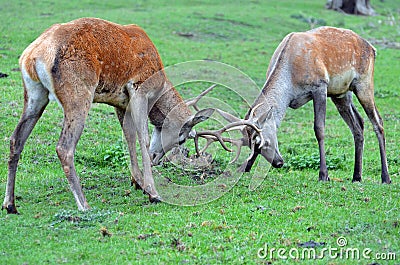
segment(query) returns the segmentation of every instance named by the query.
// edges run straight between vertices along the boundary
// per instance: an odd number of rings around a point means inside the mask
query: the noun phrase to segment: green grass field
[[[290,32],[307,30],[314,26],[327,25],[352,29],[373,43],[377,49],[375,72],[375,100],[384,122],[391,185],[381,185],[378,143],[370,123],[357,102],[358,107],[365,120],[365,138],[363,182],[351,183],[354,151],[353,137],[332,103],[328,101],[326,124],[326,148],[331,182],[318,183],[318,147],[313,130],[313,108],[311,102],[297,110],[288,110],[278,134],[280,150],[287,164],[282,169],[271,169],[265,165],[258,179],[253,178],[259,173],[243,174],[236,184],[229,179],[214,192],[215,200],[197,206],[182,206],[166,203],[150,204],[147,197],[130,185],[130,172],[126,163],[122,133],[112,107],[104,105],[93,105],[75,156],[77,171],[91,210],[79,213],[55,151],[62,124],[62,109],[54,102],[50,103],[27,143],[19,164],[17,176],[16,193],[19,215],[7,215],[5,211],[0,212],[0,264],[333,264],[400,264],[400,106],[400,8],[398,0],[371,1],[379,15],[374,17],[357,17],[326,10],[322,0],[290,1],[286,0],[250,1],[123,1],[15,1],[0,1],[0,72],[10,75],[0,80],[0,195],[5,193],[10,137],[20,117],[23,106],[23,89],[17,62],[22,51],[50,25],[88,16],[101,18],[122,24],[137,24],[144,28],[156,46],[166,67],[193,60],[217,61],[234,67],[246,74],[259,88],[263,85],[269,60],[282,38]],[[217,174],[235,169],[237,165],[227,165],[231,155],[219,148],[213,178],[196,175],[193,169],[181,169],[167,163],[153,170],[179,184],[202,188],[204,182],[213,183]],[[241,97],[220,86],[209,96],[223,101],[243,117],[247,107]],[[184,98],[191,98],[209,85],[205,81],[178,85],[177,89]],[[248,95],[249,87],[231,87],[244,95]],[[315,251],[317,258],[302,257],[302,253]],[[247,148],[242,150],[244,156],[250,152]],[[340,245],[345,238],[347,245]]]

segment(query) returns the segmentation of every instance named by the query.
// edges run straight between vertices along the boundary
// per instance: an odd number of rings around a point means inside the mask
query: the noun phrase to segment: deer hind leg
[[[377,137],[379,145],[381,162],[381,175],[382,183],[391,183],[391,180],[389,176],[388,169],[387,159],[386,155],[385,138],[384,134],[383,121],[376,107],[374,99],[373,85],[372,81],[366,82],[361,81],[357,83],[356,82],[354,92],[367,115],[373,126],[374,131]]]
[[[142,189],[143,181],[143,177],[138,165],[136,147],[136,129],[134,124],[132,118],[131,114],[129,110],[125,111],[125,110],[119,108],[115,108],[117,115],[119,121],[123,131],[125,138],[127,142],[130,156],[132,174],[131,179],[131,183],[133,187],[134,184],[136,190]],[[125,114],[129,114],[126,116]],[[127,117],[125,120],[125,116]]]
[[[66,176],[75,199],[79,210],[88,210],[89,206],[83,193],[82,189],[74,164],[74,156],[77,144],[84,128],[84,124],[90,108],[91,107],[92,97],[90,90],[84,86],[73,88],[72,85],[64,83],[65,86],[69,86],[73,90],[82,92],[57,95],[64,111],[64,119],[62,131],[57,145],[56,150],[64,172]],[[65,91],[69,89],[63,88],[61,89]]]
[[[353,177],[352,182],[361,181],[362,175],[362,162],[364,142],[364,138],[363,134],[364,130],[364,122],[361,116],[354,105],[352,101],[352,92],[348,92],[343,98],[332,97],[332,101],[333,101],[341,116],[347,124],[351,131],[353,135],[355,147],[355,157]]]
[[[48,92],[40,83],[32,81],[29,77],[25,76],[24,78],[25,96],[24,109],[21,117],[10,139],[10,154],[8,164],[8,176],[5,197],[2,207],[2,209],[6,209],[8,213],[18,214],[15,204],[15,197],[14,193],[15,187],[15,180],[18,163],[20,156],[26,142],[26,141],[43,112],[49,101],[48,98]]]
[[[317,139],[319,147],[320,159],[320,163],[319,180],[322,181],[329,181],[329,180],[326,162],[326,157],[325,153],[324,142],[326,110],[327,86],[323,85],[315,90],[312,95],[313,100],[314,112],[314,129],[315,135]]]
[[[132,88],[128,88],[130,96],[130,106],[132,110],[131,113],[136,129],[142,155],[143,171],[144,180],[142,187],[144,191],[149,195],[150,202],[160,202],[161,198],[156,190],[151,168],[151,162],[149,150],[149,143],[148,120],[148,98],[144,94],[139,91]]]

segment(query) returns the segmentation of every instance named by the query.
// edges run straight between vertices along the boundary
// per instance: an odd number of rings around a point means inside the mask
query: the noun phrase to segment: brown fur
[[[20,65],[25,67],[33,80],[39,81],[35,68],[36,60],[40,59],[52,69],[47,69],[52,73],[56,94],[61,93],[62,86],[58,83],[68,79],[72,84],[75,78],[81,82],[82,76],[86,75],[84,79],[88,87],[96,87],[93,102],[107,103],[113,106],[125,108],[128,101],[123,90],[126,83],[131,80],[138,86],[158,72],[158,77],[150,79],[152,83],[141,88],[156,87],[161,90],[166,79],[163,69],[163,64],[154,45],[143,30],[138,25],[121,25],[99,19],[89,18],[81,18],[68,23],[54,25],[47,30],[26,49],[20,59]],[[183,101],[179,94],[172,88],[172,96],[174,105]],[[191,112],[185,107],[181,118],[185,119]]]

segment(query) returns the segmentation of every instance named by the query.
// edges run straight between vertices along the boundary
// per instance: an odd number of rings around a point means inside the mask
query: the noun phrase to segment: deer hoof
[[[160,196],[158,195],[154,197],[153,197],[149,195],[149,201],[152,203],[156,203],[154,204],[159,203],[162,201],[162,200]]]
[[[11,205],[4,206],[3,204],[2,208],[3,209],[1,210],[6,209],[8,214],[19,214],[14,204],[9,204]]]
[[[384,173],[381,175],[382,183],[383,184],[391,184],[391,180],[389,175]]]
[[[319,181],[330,181],[330,178],[329,178],[327,170],[320,169],[319,174]]]
[[[142,190],[142,187],[140,186],[141,185],[134,181],[131,181],[131,186],[135,186],[135,190]]]
[[[330,181],[330,178],[327,176],[320,176],[319,179],[319,181]]]
[[[385,180],[382,180],[382,184],[391,184],[391,180],[389,179]]]
[[[142,181],[137,181],[132,175],[131,177],[131,186],[135,186],[135,190],[143,190],[142,185],[139,183]]]

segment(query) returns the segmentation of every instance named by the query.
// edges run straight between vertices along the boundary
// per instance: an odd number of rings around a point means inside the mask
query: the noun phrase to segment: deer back
[[[143,93],[152,93],[149,89],[162,90],[166,80],[161,59],[154,45],[147,35],[139,26],[129,24],[125,26],[94,18],[82,18],[63,24],[55,24],[47,30],[24,51],[20,59],[21,66],[33,81],[45,83],[40,77],[42,71],[49,75],[51,81],[49,85],[53,88],[45,87],[56,94],[64,92],[59,91],[68,87],[61,85],[67,83],[80,85],[82,89],[86,88],[95,89],[92,101],[107,103],[111,105],[125,108],[127,104],[127,93],[123,92],[123,88],[129,81],[134,83],[137,87],[148,79],[151,84],[139,88],[148,90]]]
[[[363,78],[371,78],[373,75],[373,69],[376,50],[369,42],[362,38],[351,30],[328,27],[321,27],[310,31],[295,33],[288,35],[277,50],[279,56],[274,55],[270,64],[275,68],[281,68],[286,67],[290,72],[290,81],[296,87],[314,86],[324,82],[328,84],[328,95],[337,95],[345,93],[349,88],[351,81]],[[272,71],[277,69],[270,69],[266,72],[273,75]]]

